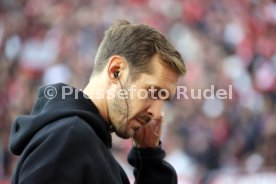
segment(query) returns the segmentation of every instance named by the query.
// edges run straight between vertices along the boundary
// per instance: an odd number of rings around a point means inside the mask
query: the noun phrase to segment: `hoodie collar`
[[[112,144],[112,140],[109,131],[108,124],[101,116],[97,108],[90,98],[81,91],[77,89],[62,83],[58,83],[50,86],[45,86],[40,88],[38,94],[37,99],[30,115],[19,116],[14,123],[11,131],[10,138],[10,150],[15,154],[20,154],[28,143],[37,132],[42,128],[48,124],[56,120],[72,116],[77,116],[82,119],[87,123],[93,128],[100,139],[104,142],[107,147],[111,148]],[[47,96],[47,90],[51,89],[52,97]]]

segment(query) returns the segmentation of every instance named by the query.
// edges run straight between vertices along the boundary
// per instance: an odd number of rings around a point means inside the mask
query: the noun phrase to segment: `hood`
[[[37,99],[30,115],[23,115],[18,117],[13,124],[10,135],[9,144],[10,151],[14,154],[20,155],[26,146],[30,141],[35,134],[41,129],[48,124],[53,122],[59,119],[68,117],[73,116],[77,116],[89,124],[95,131],[98,136],[107,146],[111,147],[111,136],[108,131],[108,124],[100,115],[99,111],[93,103],[83,92],[72,87],[62,83],[58,83],[50,86],[45,86],[40,88],[38,94]],[[71,89],[73,91],[70,95],[68,94]]]

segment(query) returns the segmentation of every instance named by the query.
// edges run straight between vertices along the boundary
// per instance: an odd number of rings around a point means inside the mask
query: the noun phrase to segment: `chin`
[[[119,135],[119,137],[124,139],[128,139],[134,136],[135,132],[134,130],[128,130],[130,131],[120,132],[117,131],[115,132],[118,137]]]
[[[127,134],[129,133],[125,133],[115,132],[117,136],[123,139],[129,139],[131,137],[133,137]]]

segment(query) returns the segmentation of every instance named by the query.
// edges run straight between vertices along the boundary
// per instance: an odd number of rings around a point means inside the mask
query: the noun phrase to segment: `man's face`
[[[165,101],[172,99],[176,92],[179,75],[174,72],[163,65],[162,65],[158,56],[154,56],[151,63],[152,73],[150,74],[141,74],[138,80],[134,81],[135,82],[128,81],[127,84],[122,84],[124,90],[128,90],[128,95],[126,99],[118,97],[117,95],[109,109],[110,117],[111,120],[116,129],[116,134],[123,138],[129,138],[134,136],[135,132],[141,128],[144,124],[150,123],[151,120],[156,119],[154,120],[160,119],[163,105]]]

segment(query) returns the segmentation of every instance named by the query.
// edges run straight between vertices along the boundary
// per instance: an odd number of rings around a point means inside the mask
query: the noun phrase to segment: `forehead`
[[[137,82],[143,84],[141,85],[145,87],[152,86],[160,88],[170,90],[170,93],[174,94],[175,93],[179,77],[179,75],[171,69],[163,64],[161,60],[158,55],[155,55],[152,59],[152,61],[150,65],[151,72],[149,74],[143,73],[140,76]]]

